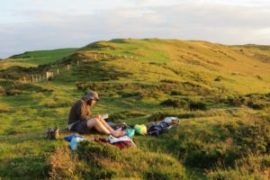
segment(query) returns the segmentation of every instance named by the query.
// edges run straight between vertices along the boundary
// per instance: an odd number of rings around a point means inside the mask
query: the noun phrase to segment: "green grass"
[[[65,49],[45,50],[33,51],[25,52],[25,53],[12,56],[0,62],[1,66],[0,70],[10,68],[14,66],[25,67],[35,67],[40,65],[44,65],[58,62],[62,60],[62,58],[63,58],[70,55],[76,51],[78,49],[74,48],[65,48]]]
[[[269,47],[252,45],[240,46],[227,46],[199,41],[164,40],[159,39],[116,39],[109,41],[95,42],[79,49],[66,49],[28,52],[1,62],[0,97],[0,178],[7,179],[17,179],[23,177],[27,179],[63,178],[70,177],[77,179],[92,177],[100,178],[175,179],[232,179],[241,176],[245,179],[257,179],[267,177],[265,173],[269,169],[270,99],[270,63],[266,62],[270,54]],[[139,124],[144,124],[161,119],[167,116],[178,116],[181,120],[180,125],[172,129],[167,133],[159,137],[135,136],[134,140],[137,145],[137,149],[129,149],[122,151],[95,143],[86,143],[81,146],[80,150],[71,154],[67,144],[62,139],[66,134],[61,134],[61,140],[51,141],[44,139],[45,132],[48,127],[56,127],[65,128],[69,109],[74,101],[80,98],[86,89],[92,89],[99,92],[101,99],[93,110],[94,115],[108,113],[114,122],[125,122],[132,125]],[[56,76],[50,81],[44,81],[36,83],[16,81],[21,77],[48,70],[55,72],[58,67],[62,72]],[[106,137],[95,134],[91,134],[85,138]],[[71,64],[71,70],[65,70],[65,64]],[[255,167],[255,171],[248,167]]]
[[[10,57],[14,62],[19,62],[30,63],[36,65],[40,65],[54,63],[61,60],[62,58],[70,55],[76,51],[78,49],[74,48],[67,48],[65,49],[47,50],[33,51],[22,53],[24,54],[17,55]]]

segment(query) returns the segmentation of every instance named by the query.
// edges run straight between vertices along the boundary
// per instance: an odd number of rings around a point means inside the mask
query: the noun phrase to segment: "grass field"
[[[12,56],[5,60],[6,61],[1,62],[1,66],[0,69],[4,69],[15,66],[28,67],[35,67],[39,65],[43,65],[47,64],[54,63],[62,59],[63,57],[71,55],[71,54],[77,50],[76,48],[67,48],[65,49],[47,50],[33,51],[25,52],[25,53]]]
[[[115,39],[110,41],[103,41],[92,43],[82,48],[27,52],[21,55],[17,55],[0,62],[0,117],[1,121],[0,132],[0,178],[7,179],[68,179],[117,179],[124,178],[147,179],[265,179],[270,178],[270,47],[253,45],[229,46],[200,41],[188,41],[157,39]],[[112,120],[116,122],[125,122],[129,124],[141,124],[159,120],[167,116],[178,116],[181,120],[181,124],[160,137],[140,136],[135,136],[134,140],[137,145],[137,149],[128,149],[121,151],[109,146],[105,146],[92,142],[82,144],[76,152],[71,153],[66,142],[62,139],[51,141],[44,138],[47,127],[56,127],[65,128],[69,109],[74,101],[80,98],[86,89],[92,89],[99,92],[101,100],[93,110],[93,114],[100,114],[109,113]],[[29,75],[34,72],[52,71],[70,65],[71,69],[62,71],[49,81],[42,81],[34,83],[18,81],[17,77]],[[104,137],[96,134],[91,134],[85,138]]]

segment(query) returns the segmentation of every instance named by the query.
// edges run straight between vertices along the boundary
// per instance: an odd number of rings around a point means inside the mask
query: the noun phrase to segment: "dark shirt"
[[[68,124],[71,124],[78,121],[85,121],[89,119],[91,119],[91,112],[89,108],[89,106],[86,102],[82,100],[77,100],[79,101],[75,102],[73,106],[71,107],[68,120]]]

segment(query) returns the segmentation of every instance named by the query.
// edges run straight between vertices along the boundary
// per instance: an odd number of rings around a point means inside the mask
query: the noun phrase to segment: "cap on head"
[[[90,100],[94,100],[98,101],[99,99],[98,93],[94,91],[90,90],[88,90],[82,98],[82,99],[86,101]]]

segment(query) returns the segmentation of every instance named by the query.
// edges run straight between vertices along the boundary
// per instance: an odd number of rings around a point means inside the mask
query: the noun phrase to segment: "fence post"
[[[23,82],[26,83],[26,78],[27,77],[23,76]]]
[[[46,77],[47,81],[51,78],[52,78],[54,77],[54,73],[52,72],[47,71],[46,73]]]

